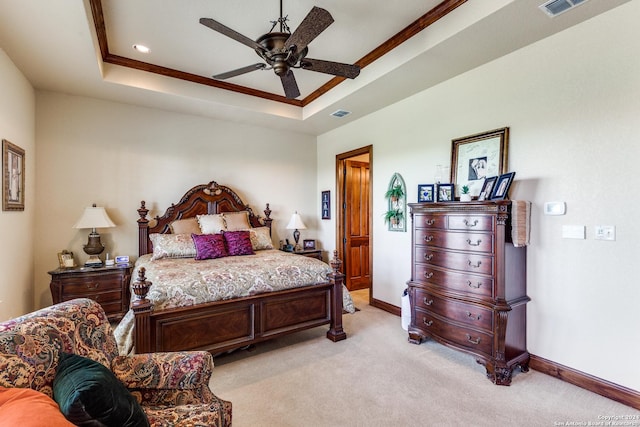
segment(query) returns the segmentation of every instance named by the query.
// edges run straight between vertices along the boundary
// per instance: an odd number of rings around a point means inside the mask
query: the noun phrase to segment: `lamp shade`
[[[286,229],[298,229],[298,230],[302,229],[302,230],[306,229],[306,227],[297,211],[292,215],[292,216],[288,224],[287,223]]]
[[[105,207],[97,207],[94,203],[93,206],[85,208],[85,209],[81,217],[73,227],[77,229],[98,228],[104,228],[115,227],[115,225],[109,217],[104,208]]]

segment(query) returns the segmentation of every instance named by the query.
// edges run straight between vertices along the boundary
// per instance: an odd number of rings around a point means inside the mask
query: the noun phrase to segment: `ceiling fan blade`
[[[253,40],[218,22],[210,18],[200,18],[199,22],[203,25],[208,27],[213,30],[218,32],[239,42],[253,49],[257,49],[264,52],[264,48]]]
[[[285,75],[281,75],[281,80],[285,94],[286,98],[293,99],[297,98],[300,94],[298,86],[293,73],[290,69]]]
[[[298,52],[300,52],[314,39],[330,25],[334,21],[331,15],[327,10],[314,6],[294,32],[290,35],[285,44],[285,48],[288,49],[295,45]]]
[[[356,65],[347,64],[309,58],[305,58],[300,61],[301,68],[308,70],[354,79],[360,74],[360,67]]]
[[[213,76],[214,79],[223,80],[243,74],[253,71],[266,68],[266,64],[262,63],[257,63],[237,69],[223,73],[219,74]]]

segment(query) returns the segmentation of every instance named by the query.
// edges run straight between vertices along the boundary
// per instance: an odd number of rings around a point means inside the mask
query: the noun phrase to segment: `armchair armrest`
[[[213,359],[210,353],[201,351],[136,354],[129,356],[115,356],[110,367],[118,379],[127,387],[140,403],[147,405],[177,405],[205,403],[217,400],[208,385],[213,370]]]

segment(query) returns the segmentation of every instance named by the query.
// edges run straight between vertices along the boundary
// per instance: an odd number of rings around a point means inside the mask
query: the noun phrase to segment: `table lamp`
[[[96,230],[96,228],[104,228],[115,227],[115,225],[109,217],[103,207],[96,207],[96,203],[91,206],[93,207],[86,207],[82,216],[73,227],[77,229],[85,229],[89,228],[92,230],[89,235],[87,244],[83,246],[85,253],[89,254],[89,259],[86,261],[85,266],[95,267],[102,266],[102,262],[98,255],[103,252],[105,246],[101,243],[99,234]]]
[[[295,246],[294,251],[300,251],[301,249],[300,245],[299,245],[300,229],[306,229],[305,225],[302,221],[300,215],[296,212],[292,216],[289,222],[285,228],[291,230],[291,229],[295,230],[293,234],[295,242]]]

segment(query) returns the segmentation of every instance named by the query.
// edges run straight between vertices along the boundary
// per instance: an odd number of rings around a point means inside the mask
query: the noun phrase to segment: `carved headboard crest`
[[[151,225],[147,217],[149,211],[146,207],[145,201],[141,201],[141,206],[138,210],[139,217],[138,221],[139,235],[139,255],[152,252],[152,245],[148,237],[151,233],[171,233],[170,226],[173,221],[180,219],[192,218],[198,215],[228,212],[247,211],[249,215],[249,221],[252,227],[266,226],[271,229],[272,220],[270,216],[271,212],[267,203],[264,212],[266,216],[263,220],[259,215],[254,214],[250,206],[244,203],[236,193],[230,188],[212,181],[207,184],[196,186],[187,191],[177,204],[172,203],[163,215],[154,216],[155,224]]]

